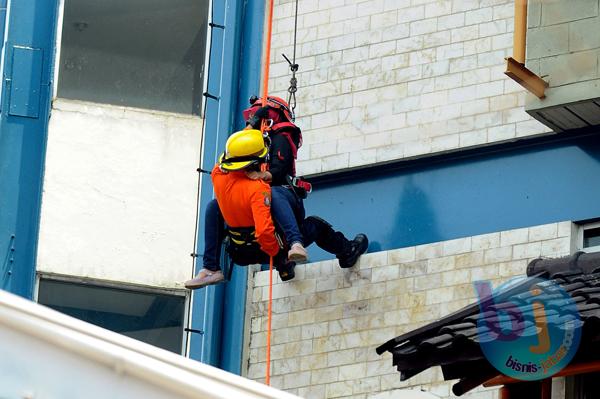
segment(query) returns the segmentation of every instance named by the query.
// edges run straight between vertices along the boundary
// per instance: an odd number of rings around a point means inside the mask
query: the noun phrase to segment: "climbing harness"
[[[312,192],[312,184],[305,180],[301,177],[293,176],[287,176],[287,180],[288,184],[301,199],[305,199],[308,194]]]

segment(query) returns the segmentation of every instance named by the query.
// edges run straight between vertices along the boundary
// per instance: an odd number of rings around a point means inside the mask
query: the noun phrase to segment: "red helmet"
[[[295,117],[293,110],[291,110],[288,103],[282,98],[274,96],[268,96],[265,106],[269,107],[269,119],[272,119],[274,124],[282,122],[289,122],[294,123]],[[259,108],[263,107],[263,102],[262,98],[258,98],[254,96],[250,98],[251,106],[243,111],[244,120],[248,121]]]

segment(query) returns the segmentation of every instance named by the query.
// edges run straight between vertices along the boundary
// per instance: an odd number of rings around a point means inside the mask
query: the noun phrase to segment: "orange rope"
[[[269,272],[269,288],[268,311],[267,329],[266,352],[266,385],[270,385],[271,347],[271,332],[272,310],[272,298],[273,276],[273,257],[270,257]],[[267,36],[264,71],[263,78],[263,84],[262,107],[266,105],[268,93],[268,85],[270,66],[271,38],[272,34],[272,25],[274,0],[270,0],[269,5],[269,10],[267,30]],[[261,126],[261,132],[264,133],[267,125],[266,121],[263,119]]]
[[[265,106],[266,104],[268,93],[268,85],[270,66],[271,41],[272,31],[273,10],[274,0],[270,0],[267,30],[267,37],[265,57],[265,62],[263,76],[263,87],[262,102],[262,106]]]
[[[269,289],[268,312],[267,328],[266,357],[266,384],[270,386],[270,369],[271,361],[270,357],[271,353],[271,332],[272,310],[272,298],[273,276],[273,257],[270,257],[269,274]]]

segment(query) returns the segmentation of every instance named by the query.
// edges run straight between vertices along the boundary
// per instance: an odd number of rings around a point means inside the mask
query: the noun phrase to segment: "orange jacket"
[[[271,187],[262,180],[252,180],[247,177],[244,171],[223,172],[217,165],[213,169],[211,175],[215,194],[219,207],[227,225],[234,227],[249,227],[254,226],[256,238],[262,251],[274,257],[280,249],[275,237],[275,231],[270,211],[271,195]]]

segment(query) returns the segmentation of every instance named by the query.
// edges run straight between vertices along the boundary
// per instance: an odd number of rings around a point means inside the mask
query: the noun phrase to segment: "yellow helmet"
[[[222,169],[230,171],[236,171],[246,168],[251,165],[264,161],[268,153],[268,148],[265,143],[261,130],[249,129],[237,132],[229,137],[226,144],[226,151],[219,157],[219,164]]]

